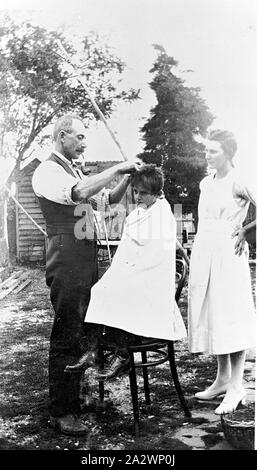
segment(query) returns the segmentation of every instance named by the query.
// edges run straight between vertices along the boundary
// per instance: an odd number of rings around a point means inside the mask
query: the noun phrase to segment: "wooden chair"
[[[139,434],[139,403],[138,398],[137,369],[141,368],[143,373],[145,400],[147,405],[151,404],[148,372],[148,368],[157,366],[168,361],[170,366],[170,372],[180,403],[186,417],[191,417],[191,413],[186,402],[179,380],[175,360],[174,346],[173,341],[154,339],[145,340],[145,337],[141,344],[133,345],[128,347],[131,366],[129,372],[129,377],[134,419],[134,432],[136,436]],[[176,269],[177,285],[175,299],[178,304],[180,297],[186,279],[187,271],[187,265],[184,259],[176,259]],[[100,401],[103,401],[104,397],[104,382],[99,382]],[[153,352],[155,353],[155,357],[149,359],[147,354]],[[135,355],[141,353],[141,359],[139,362]],[[104,361],[104,357],[102,354],[102,361]]]

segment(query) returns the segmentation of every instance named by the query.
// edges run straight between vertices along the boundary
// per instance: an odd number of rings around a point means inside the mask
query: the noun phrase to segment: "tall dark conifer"
[[[162,165],[166,176],[165,189],[165,194],[171,205],[182,203],[184,213],[193,212],[196,216],[199,194],[199,183],[206,173],[206,166],[203,145],[195,140],[196,135],[205,136],[207,128],[212,124],[213,117],[204,101],[200,96],[200,89],[186,86],[185,81],[176,74],[178,63],[173,57],[169,57],[162,46],[154,45],[158,55],[150,72],[155,76],[149,85],[156,94],[157,104],[151,110],[149,119],[142,129],[145,146],[144,151],[141,156],[145,162],[150,162]]]

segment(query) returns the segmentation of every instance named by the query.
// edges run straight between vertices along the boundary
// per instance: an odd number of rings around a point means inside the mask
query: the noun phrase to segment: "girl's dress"
[[[188,324],[189,346],[191,352],[208,352],[214,354],[226,354],[246,349],[256,345],[256,317],[252,295],[250,273],[248,259],[248,243],[245,244],[245,249],[241,256],[235,255],[235,247],[236,237],[232,239],[232,233],[236,228],[241,227],[247,213],[250,201],[256,205],[256,186],[251,187],[242,182],[236,170],[232,169],[224,178],[217,179],[212,174],[205,177],[200,184],[201,193],[199,203],[199,224],[192,251],[191,257],[189,283],[189,295]]]
[[[85,321],[115,327],[140,336],[172,340],[177,340],[186,336],[186,330],[179,310],[175,301],[175,267],[176,245],[176,222],[168,203],[165,198],[160,198],[148,209],[137,208],[127,217],[123,234],[111,266],[97,283],[93,287],[91,291],[91,298],[87,312]]]

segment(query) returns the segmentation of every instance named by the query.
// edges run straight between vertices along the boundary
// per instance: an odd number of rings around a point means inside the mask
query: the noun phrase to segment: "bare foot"
[[[219,415],[231,413],[236,410],[237,406],[241,403],[244,405],[246,402],[245,398],[246,396],[246,390],[242,387],[238,388],[234,387],[230,387],[220,405],[216,408],[214,412]]]

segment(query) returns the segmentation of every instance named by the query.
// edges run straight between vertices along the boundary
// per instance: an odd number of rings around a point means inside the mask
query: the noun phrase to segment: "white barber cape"
[[[87,322],[102,324],[124,330],[137,335],[162,339],[177,340],[186,336],[186,330],[179,310],[175,301],[175,267],[176,245],[176,222],[169,204],[165,198],[159,198],[149,209],[138,208],[131,212],[126,220],[123,234],[111,266],[97,283],[93,287],[91,291],[91,298],[85,320]]]

